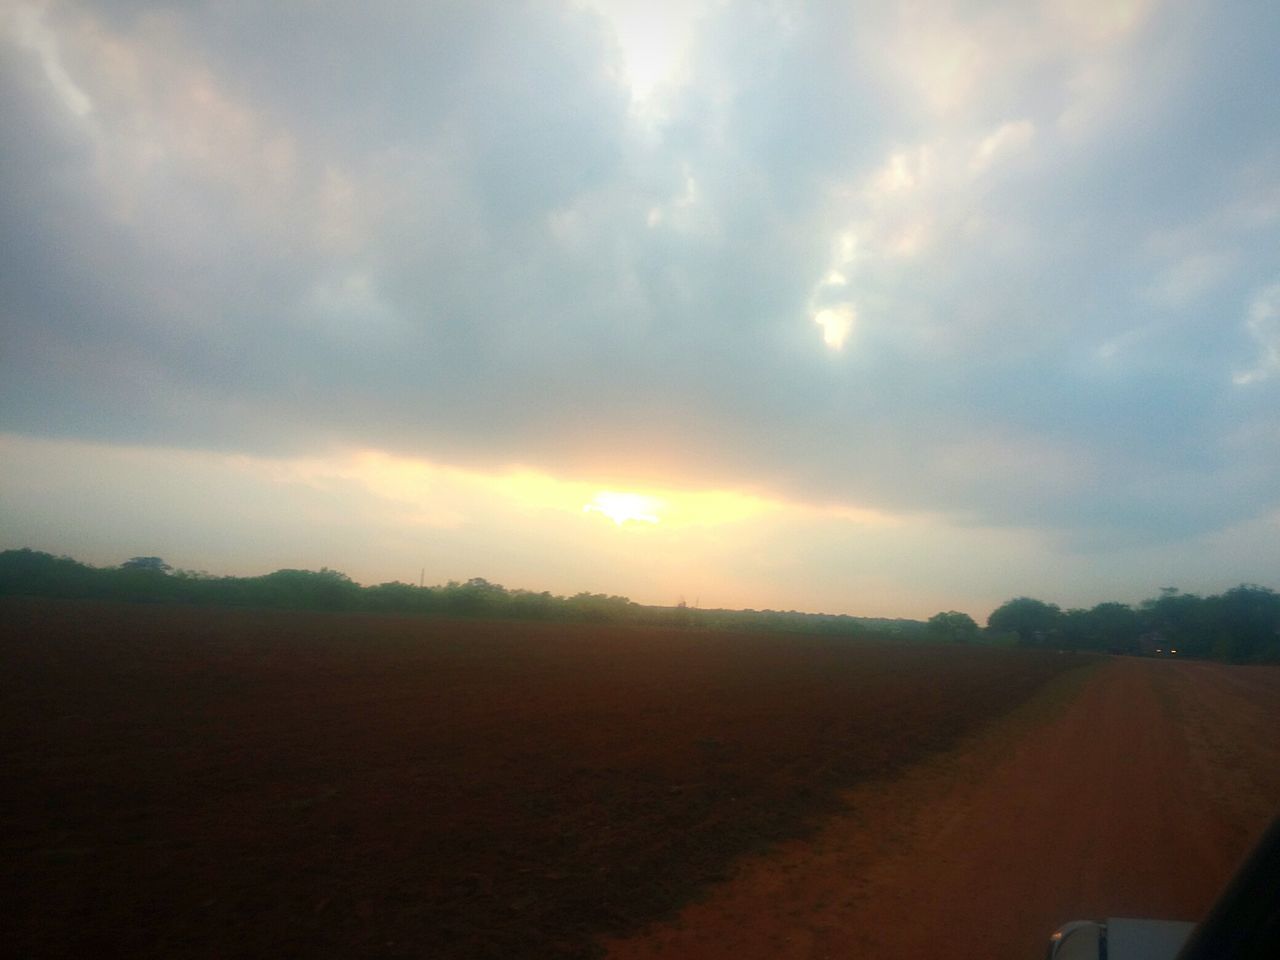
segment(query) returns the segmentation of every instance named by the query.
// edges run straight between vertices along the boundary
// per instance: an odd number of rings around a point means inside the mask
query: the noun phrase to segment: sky
[[[514,588],[622,594],[640,602],[915,617],[955,608],[980,619],[1007,598],[1026,594],[1069,606],[1141,601],[1168,585],[1207,594],[1244,582],[1280,587],[1280,4],[1267,0],[1078,0],[864,3],[586,0],[304,3],[17,0],[0,8],[0,549],[27,546],[106,566],[138,554],[221,575],[331,566],[364,583],[485,578]]]

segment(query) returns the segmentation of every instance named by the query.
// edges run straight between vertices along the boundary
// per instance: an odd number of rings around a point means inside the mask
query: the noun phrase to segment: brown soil
[[[1048,932],[1066,920],[1110,915],[1198,920],[1280,805],[1280,669],[1114,658],[1085,676],[1070,676],[985,733],[896,777],[863,785],[848,794],[849,809],[828,821],[817,835],[740,863],[732,878],[670,923],[611,945],[611,960],[750,958],[1021,958],[1041,956]]]
[[[1150,664],[1107,668],[1083,695],[1091,715],[1048,725],[992,767],[957,765],[921,781],[887,778],[1006,713],[1072,664],[1056,655],[982,649],[885,646],[790,637],[8,599],[0,602],[0,851],[9,888],[0,911],[7,952],[24,957],[538,957],[594,955],[601,935],[633,932],[674,911],[774,841],[797,838],[842,810],[850,786],[878,782],[820,837],[746,866],[686,918],[686,929],[618,947],[620,957],[668,943],[672,955],[764,956],[784,941],[851,955],[953,922],[979,923],[995,939],[1043,927],[1074,912],[1117,909],[1178,914],[1200,907],[1252,830],[1273,781],[1215,779],[1221,765],[1252,771],[1251,714],[1236,732],[1213,713],[1274,691],[1226,672],[1168,669],[1160,687]],[[972,887],[1006,892],[1005,914]],[[1225,796],[1201,800],[1199,769]],[[1110,885],[1117,863],[1136,869],[1133,882]],[[1109,805],[1110,833],[1087,810]],[[1138,785],[1115,779],[1123,755]],[[1183,712],[1171,726],[1160,692]],[[1103,738],[1087,733],[1114,714]]]

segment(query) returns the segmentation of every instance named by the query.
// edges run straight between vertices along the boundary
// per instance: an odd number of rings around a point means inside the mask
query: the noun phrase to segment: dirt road
[[[1280,670],[1116,658],[1069,678],[977,738],[890,781],[869,784],[850,794],[850,811],[829,822],[818,835],[741,864],[730,879],[671,923],[609,946],[612,960],[875,958],[1025,958],[1041,956],[1046,936],[1059,922],[1082,917],[1130,916],[1197,920],[1280,805]]]

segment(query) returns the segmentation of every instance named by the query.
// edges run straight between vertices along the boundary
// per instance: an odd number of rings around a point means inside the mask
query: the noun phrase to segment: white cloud
[[[975,172],[982,172],[994,163],[1005,159],[1010,155],[1027,149],[1035,134],[1035,125],[1029,120],[1024,120],[1002,123],[995,131],[983,138],[975,149],[969,164],[970,169]]]
[[[700,228],[707,229],[709,225],[710,214],[705,203],[700,204],[700,190],[689,162],[684,162],[681,166],[681,189],[679,193],[661,203],[652,205],[647,211],[645,222],[648,227],[653,228],[662,225],[675,230],[690,231]]]
[[[1257,363],[1252,369],[1237,374],[1232,378],[1235,384],[1245,386],[1266,380],[1280,372],[1280,284],[1276,284],[1259,291],[1251,303],[1246,324],[1247,330],[1257,343],[1259,354]]]
[[[20,45],[35,52],[39,57],[45,77],[54,90],[63,107],[74,116],[83,118],[93,110],[93,101],[66,71],[57,36],[48,28],[43,18],[44,6],[33,3],[18,3],[10,9],[5,27]]]
[[[1142,290],[1142,295],[1147,301],[1163,308],[1174,309],[1184,308],[1214,289],[1228,275],[1233,264],[1233,258],[1223,253],[1207,252],[1192,255],[1181,259],[1161,272],[1154,281]]]
[[[889,198],[898,193],[913,190],[929,175],[931,156],[927,147],[922,147],[912,152],[898,151],[891,155],[880,172],[874,175],[869,193],[873,201]]]

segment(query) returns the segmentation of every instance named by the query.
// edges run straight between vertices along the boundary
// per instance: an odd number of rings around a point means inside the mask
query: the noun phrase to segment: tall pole
[[[419,586],[421,590],[424,584],[425,572],[425,567],[423,567],[420,573],[420,581]]]

